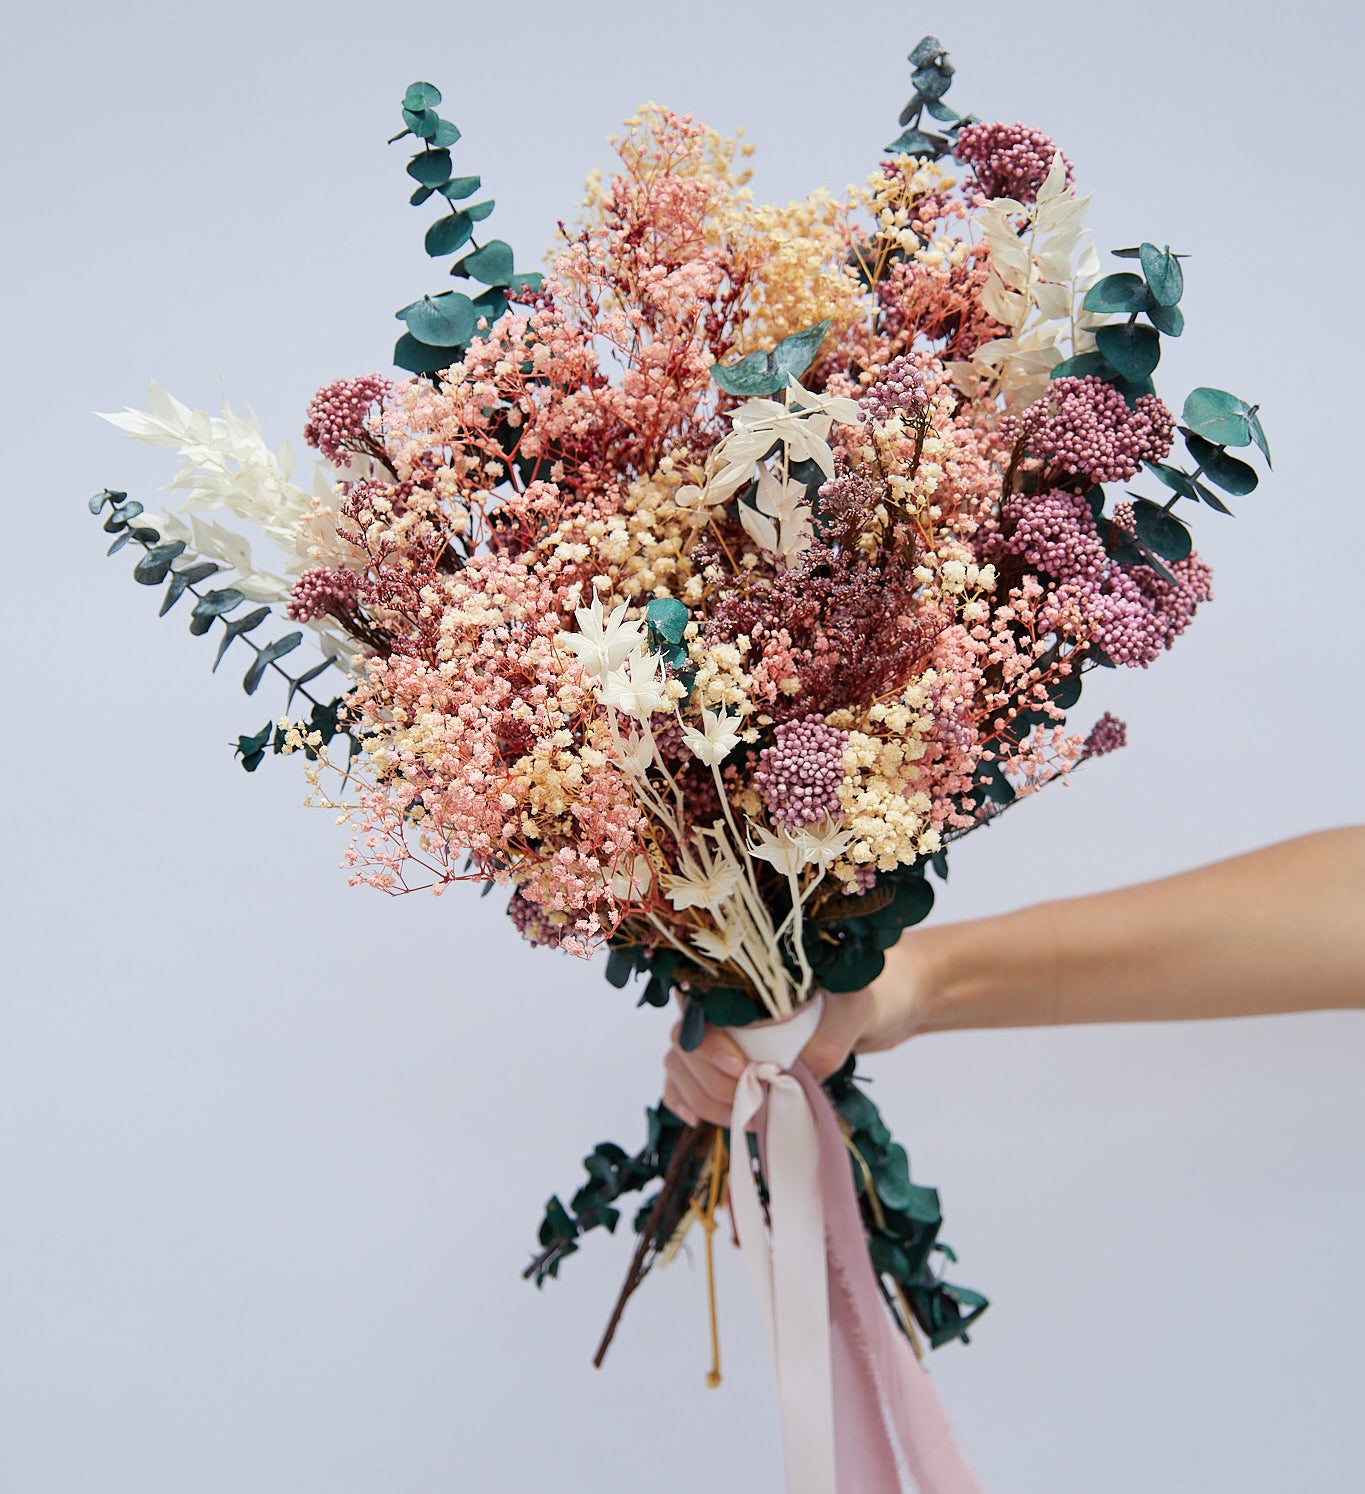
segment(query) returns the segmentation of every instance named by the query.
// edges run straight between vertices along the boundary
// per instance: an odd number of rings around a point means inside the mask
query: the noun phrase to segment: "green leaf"
[[[1252,408],[1238,397],[1222,390],[1200,387],[1192,391],[1185,401],[1182,412],[1183,422],[1196,434],[1218,445],[1242,447],[1251,444],[1253,437],[1251,424]]]
[[[1192,551],[1191,535],[1185,524],[1166,508],[1145,498],[1138,498],[1134,506],[1137,536],[1145,546],[1163,560],[1174,562],[1186,559]]]
[[[462,273],[475,277],[483,283],[492,286],[504,286],[510,282],[514,272],[514,258],[511,246],[501,240],[492,240],[460,261]]]
[[[438,372],[448,367],[457,360],[450,348],[433,347],[419,341],[409,333],[405,333],[397,340],[392,360],[397,367],[416,374],[429,374]]]
[[[902,1248],[884,1235],[878,1233],[869,1235],[868,1242],[869,1257],[875,1271],[880,1275],[887,1275],[900,1282],[907,1282],[913,1274],[909,1258]],[[855,1166],[855,1179],[860,1177],[861,1170]]]
[[[651,975],[637,1004],[663,1008],[669,1004],[669,987],[655,975]]]
[[[1139,248],[1139,256],[1143,271],[1155,302],[1161,306],[1174,307],[1180,300],[1184,290],[1183,272],[1178,259],[1166,245],[1163,250],[1145,241]]]
[[[480,176],[475,175],[455,178],[449,180],[439,187],[440,192],[448,199],[453,201],[467,198],[479,190],[482,184]]]
[[[828,991],[834,993],[861,990],[879,976],[885,964],[884,955],[872,942],[850,937],[844,940],[827,963],[822,964],[819,974],[819,982]]]
[[[1116,376],[1110,382],[1123,396],[1130,409],[1135,406],[1139,398],[1154,394],[1155,388],[1152,379],[1133,380]]]
[[[425,111],[415,111],[404,108],[401,116],[409,130],[420,138],[429,139],[435,136],[441,123],[440,117],[433,112]]]
[[[921,874],[902,876],[896,883],[893,899],[875,916],[879,919],[894,923],[898,930],[914,925],[924,920],[932,910],[935,898],[933,886]]]
[[[97,516],[107,503],[117,508],[127,501],[127,493],[105,488],[88,500],[88,508],[90,513]]]
[[[748,1025],[765,1017],[766,1013],[753,999],[740,990],[729,987],[716,987],[700,992],[698,997],[707,1021],[714,1025],[732,1027]]]
[[[1072,357],[1061,362],[1052,369],[1050,376],[1053,380],[1065,377],[1097,377],[1109,382],[1114,377],[1115,371],[1100,353],[1092,350]]]
[[[938,99],[932,98],[926,98],[924,102],[927,112],[935,119],[941,122],[948,123],[955,122],[961,118],[958,112]]]
[[[419,111],[438,107],[442,101],[442,94],[435,85],[424,81],[419,81],[409,84],[403,99],[403,107],[408,110]]]
[[[149,549],[139,561],[133,572],[133,579],[143,585],[159,585],[169,575],[172,562],[186,549],[185,542],[178,540],[156,545]]]
[[[1148,462],[1143,465],[1168,488],[1182,496],[1198,501],[1199,495],[1194,478],[1189,474],[1166,463],[1156,462]]]
[[[907,1155],[901,1144],[893,1143],[888,1149],[882,1163],[873,1169],[874,1180],[879,1197],[885,1206],[899,1212],[904,1212],[911,1200],[911,1182]]]
[[[245,600],[244,594],[236,588],[230,587],[211,591],[197,601],[191,613],[190,632],[196,637],[208,631],[214,619],[231,611]]]
[[[482,221],[489,217],[495,208],[495,201],[490,199],[472,205],[465,210],[472,223]]]
[[[1225,491],[1235,496],[1244,496],[1257,489],[1259,478],[1256,470],[1249,464],[1231,456],[1223,447],[1210,442],[1187,427],[1181,426],[1181,430],[1191,457],[1210,480]]]
[[[409,199],[410,205],[419,206],[429,199],[433,194],[433,188],[422,186],[414,190]]]
[[[1121,377],[1136,381],[1149,377],[1160,360],[1160,338],[1153,328],[1136,323],[1122,323],[1098,328],[1095,333],[1097,349]]]
[[[1139,245],[1111,251],[1111,256],[1115,258],[1124,259],[1140,259],[1141,251]]]
[[[825,319],[781,340],[773,350],[772,354],[775,366],[783,375],[784,385],[788,376],[799,379],[809,368],[817,356],[831,325],[830,319]]]
[[[1183,333],[1185,322],[1184,315],[1178,306],[1166,306],[1154,304],[1146,310],[1146,315],[1159,332],[1171,337],[1178,337]]]
[[[436,348],[457,348],[467,344],[474,332],[477,315],[473,301],[461,292],[445,292],[434,297],[426,296],[399,312],[399,318],[406,323],[411,334],[424,346]]]
[[[425,234],[424,247],[430,257],[439,257],[453,253],[467,243],[472,234],[473,221],[467,212],[457,211],[432,223]]]
[[[217,563],[210,561],[202,561],[181,571],[171,571],[170,583],[158,615],[163,617],[172,608],[189,587],[196,585],[221,569]]]
[[[270,616],[270,606],[262,606],[231,620],[225,620],[223,634],[212,667],[212,673],[216,671],[226,651],[235,638],[253,630]]]
[[[931,62],[936,58],[944,54],[945,49],[937,37],[930,35],[926,35],[917,44],[915,48],[909,55],[907,60],[915,67],[919,67]]]
[[[273,723],[268,723],[261,731],[252,736],[240,735],[234,748],[234,755],[241,756],[243,768],[248,772],[254,772],[262,761],[273,729]]]
[[[757,350],[724,367],[716,364],[711,367],[711,378],[724,391],[738,398],[762,397],[774,394],[784,386],[785,379],[775,372],[771,353]]]
[[[414,156],[406,167],[408,175],[425,187],[437,188],[450,179],[451,158],[448,150],[438,149],[424,151]]]
[[[508,290],[510,297],[515,300],[520,299],[522,292],[538,292],[544,282],[544,276],[539,272],[530,272],[515,274],[509,283]]]
[[[674,598],[656,598],[650,600],[646,608],[646,617],[650,631],[674,645],[682,645],[689,618],[688,608],[682,602]]]
[[[685,1052],[694,1051],[700,1044],[703,1038],[706,1020],[704,1010],[699,1000],[694,996],[689,996],[685,1002],[678,1040],[679,1048]]]
[[[1146,284],[1140,276],[1127,272],[1122,272],[1109,275],[1098,281],[1087,291],[1083,304],[1083,310],[1100,313],[1130,313],[1147,311],[1152,304],[1152,299]]]
[[[461,132],[455,124],[442,118],[435,132],[431,138],[431,143],[438,148],[448,148],[457,142],[461,137]]]
[[[303,642],[303,635],[300,630],[286,635],[263,648],[257,655],[243,679],[243,687],[247,694],[254,694],[269,666],[298,647]]]
[[[950,89],[954,68],[943,58],[937,62],[929,62],[918,67],[912,75],[911,83],[917,94],[927,100],[937,101]]]
[[[477,318],[484,320],[489,328],[503,315],[507,308],[508,298],[504,289],[495,287],[482,292],[473,302]]]
[[[921,157],[925,156],[936,158],[946,143],[940,138],[929,135],[917,128],[912,128],[906,130],[894,141],[885,147],[887,154]]]

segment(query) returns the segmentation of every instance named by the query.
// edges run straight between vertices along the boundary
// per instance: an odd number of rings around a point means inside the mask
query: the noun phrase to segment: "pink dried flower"
[[[844,776],[843,759],[849,732],[827,726],[821,713],[802,718],[781,723],[775,729],[775,742],[761,753],[753,781],[776,824],[791,830],[814,824],[839,812],[838,790]]]
[[[909,422],[923,415],[927,405],[927,399],[923,376],[910,357],[903,354],[893,359],[858,401],[864,422],[888,421],[899,415]]]
[[[960,131],[954,149],[956,159],[973,166],[976,185],[987,198],[1011,198],[1025,205],[1034,202],[1058,152],[1054,142],[1046,134],[1017,123],[994,122],[969,125]],[[1071,185],[1073,178],[1072,162],[1063,154],[1067,185]]]
[[[1106,711],[1097,721],[1083,744],[1082,760],[1104,756],[1127,745],[1127,728],[1125,722]]]
[[[1058,473],[1088,478],[1097,483],[1126,481],[1133,476],[1145,461],[1161,461],[1169,452],[1175,423],[1170,411],[1154,395],[1143,395],[1131,410],[1117,388],[1095,377],[1063,377],[1051,383],[1048,392],[1027,409],[1018,425],[1032,453]]]
[[[392,391],[391,383],[377,373],[348,379],[339,379],[317,391],[307,409],[304,437],[308,445],[319,450],[333,464],[344,466],[351,462],[345,443],[359,439],[366,434],[366,421],[373,406],[388,397]]]
[[[286,611],[289,618],[296,621],[309,622],[328,614],[342,619],[354,613],[360,581],[356,573],[343,567],[333,568],[312,568],[303,572],[292,586]]]

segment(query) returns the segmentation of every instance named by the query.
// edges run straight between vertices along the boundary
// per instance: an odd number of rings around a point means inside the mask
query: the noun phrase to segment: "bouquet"
[[[903,930],[928,916],[951,843],[1125,741],[1126,726],[1107,712],[1083,731],[1070,724],[1088,672],[1154,663],[1210,599],[1210,566],[1193,550],[1188,517],[1254,490],[1258,472],[1233,450],[1268,446],[1255,406],[1221,389],[1196,388],[1175,415],[1153,386],[1164,339],[1182,335],[1183,256],[1152,241],[1113,251],[1126,267],[1102,271],[1068,158],[1039,130],[960,115],[946,101],[954,71],[940,42],[926,36],[910,55],[914,96],[864,185],[782,206],[755,203],[736,143],[655,104],[627,120],[610,177],[590,177],[582,222],[561,230],[544,273],[519,271],[512,247],[479,229],[495,208],[451,154],[461,137],[433,84],[413,83],[401,103],[414,205],[437,204],[424,246],[461,283],[402,307],[394,363],[410,377],[346,376],[318,390],[302,433],[320,459],[306,489],[252,420],[191,410],[154,386],[149,410],[106,417],[133,437],[177,450],[176,501],[155,515],[111,489],[90,501],[117,548],[137,546],[136,581],[165,588],[162,614],[186,600],[192,631],[249,654],[245,691],[280,678],[281,712],[235,745],[247,772],[274,754],[301,758],[313,801],[349,825],[351,879],[393,893],[472,880],[510,893],[507,913],[526,940],[586,957],[605,946],[607,980],[656,1008],[679,1002],[684,1048],[711,1023],[732,1029],[753,1059],[730,1129],[687,1125],[660,1104],[637,1151],[600,1143],[569,1202],[550,1199],[527,1276],[542,1284],[637,1191],[636,1252],[597,1362],[632,1291],[699,1224],[707,1252],[727,1198],[775,1341],[792,1488],[826,1488],[850,1473],[854,1436],[891,1447],[857,1487],[971,1487],[912,1355],[966,1337],[987,1299],[946,1279],[938,1193],[918,1182],[849,1063],[820,1089],[793,1061],[823,1002],[868,985]],[[275,552],[260,561],[230,514]],[[798,1299],[815,1294],[821,1310],[802,1326]]]

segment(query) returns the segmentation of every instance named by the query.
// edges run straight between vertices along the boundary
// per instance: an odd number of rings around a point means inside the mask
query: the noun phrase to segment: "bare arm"
[[[837,1069],[849,1053],[886,1050],[921,1032],[973,1028],[1221,1017],[1365,1006],[1365,826],[1313,834],[1168,878],[1080,898],[1048,903],[1003,916],[910,930],[888,954],[885,972],[865,991],[832,997],[804,1058],[820,1078]],[[685,1055],[675,1046],[666,1059],[666,1101],[682,1114],[724,1124],[743,1057],[722,1031],[708,1028],[701,1048]]]

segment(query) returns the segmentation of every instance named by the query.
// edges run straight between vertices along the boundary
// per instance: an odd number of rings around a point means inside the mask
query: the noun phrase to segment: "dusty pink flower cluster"
[[[339,379],[319,389],[307,407],[304,440],[336,465],[350,465],[347,443],[363,438],[371,410],[392,392],[391,382],[376,373],[359,377]]]
[[[1155,395],[1142,395],[1131,410],[1115,387],[1093,376],[1055,379],[1046,394],[1026,410],[1020,423],[1030,452],[1045,463],[1051,473],[1088,478],[1097,484],[1128,481],[1146,461],[1162,461],[1169,452],[1175,427],[1174,417]]]
[[[1097,721],[1085,740],[1082,755],[1085,760],[1106,755],[1127,745],[1127,726],[1121,719],[1106,711]]]
[[[875,382],[866,389],[859,400],[864,421],[888,421],[898,415],[908,422],[921,417],[926,409],[927,399],[923,374],[909,355],[900,353],[889,363]]]
[[[957,159],[973,167],[977,187],[988,199],[1010,198],[1024,205],[1034,202],[1058,152],[1054,142],[1044,133],[1017,123],[994,122],[970,124],[959,132],[954,150]],[[1073,182],[1073,172],[1071,162],[1063,155],[1068,186]]]
[[[344,618],[353,613],[361,580],[355,571],[342,567],[325,568],[317,567],[304,571],[292,586],[286,611],[290,619],[306,622],[328,615]]]
[[[774,730],[774,742],[761,753],[753,781],[775,823],[792,830],[814,824],[839,812],[839,789],[844,777],[843,754],[848,741],[848,732],[826,726],[823,715],[818,714],[778,724]]]

